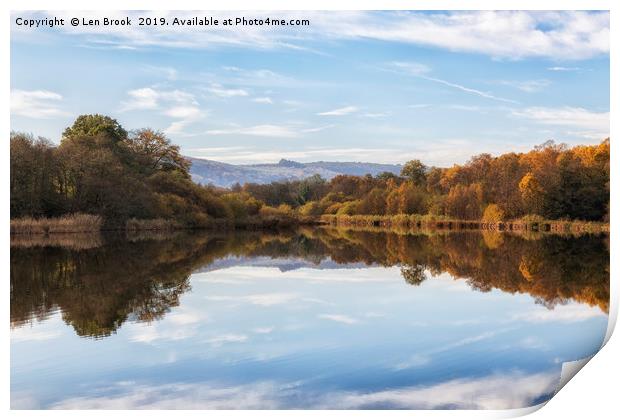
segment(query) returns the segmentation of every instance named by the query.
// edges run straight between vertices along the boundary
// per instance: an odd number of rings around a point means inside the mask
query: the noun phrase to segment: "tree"
[[[71,127],[66,128],[63,134],[63,141],[67,139],[83,136],[91,136],[104,135],[112,139],[115,143],[127,138],[127,131],[114,119],[110,117],[98,114],[88,114],[86,115],[80,115],[75,121]]]
[[[419,160],[411,160],[406,163],[401,170],[401,176],[405,177],[417,185],[424,185],[426,180],[426,175],[428,168]]]
[[[139,167],[149,173],[157,171],[169,171],[176,170],[189,178],[189,170],[191,163],[180,154],[179,146],[171,144],[170,140],[160,131],[156,131],[148,128],[134,131],[129,137],[124,140],[128,148],[136,157]]]
[[[465,186],[460,184],[451,188],[445,202],[446,212],[449,216],[460,219],[471,220],[478,220],[480,217],[482,201],[482,188],[480,184],[477,183]]]
[[[543,214],[544,198],[544,191],[534,174],[529,171],[521,180],[519,183],[519,189],[521,196],[526,208],[533,214]]]

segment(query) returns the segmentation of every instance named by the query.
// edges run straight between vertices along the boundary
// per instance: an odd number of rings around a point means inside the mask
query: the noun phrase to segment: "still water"
[[[528,407],[551,398],[558,383],[563,362],[590,356],[600,348],[607,328],[609,293],[609,251],[608,236],[561,237],[557,236],[524,237],[497,233],[405,234],[321,229],[275,233],[212,233],[122,237],[11,238],[11,408],[162,408],[201,409],[326,408],[332,409],[427,408],[506,409]]]

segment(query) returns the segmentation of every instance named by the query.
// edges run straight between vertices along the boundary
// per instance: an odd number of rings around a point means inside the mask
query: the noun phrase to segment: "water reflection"
[[[496,288],[509,293],[528,293],[544,305],[551,308],[570,299],[597,306],[607,313],[609,301],[609,258],[607,238],[595,236],[570,237],[547,236],[534,240],[494,233],[458,233],[438,235],[413,235],[321,229],[282,233],[186,234],[161,238],[145,236],[131,242],[113,237],[104,247],[98,237],[95,248],[84,246],[86,239],[79,237],[76,246],[66,239],[65,247],[47,246],[14,246],[11,251],[11,322],[14,327],[35,319],[45,319],[51,311],[61,308],[64,320],[81,336],[104,337],[109,335],[129,319],[151,321],[159,319],[172,307],[178,305],[180,295],[190,288],[189,277],[193,271],[221,268],[226,264],[243,264],[240,260],[230,260],[231,256],[252,259],[267,257],[273,261],[263,260],[264,266],[275,265],[277,258],[285,259],[288,266],[280,264],[282,271],[308,265],[322,268],[322,263],[355,264],[390,266],[400,265],[403,279],[415,287],[426,279],[426,269],[434,276],[446,273],[465,281],[475,290],[486,292]],[[495,235],[502,239],[488,239]]]
[[[327,229],[304,229],[292,232],[265,233],[249,232],[94,238],[90,243],[86,238],[40,243],[15,238],[11,247],[12,408],[518,408],[544,401],[554,393],[562,362],[590,355],[600,346],[605,331],[609,298],[609,239],[601,236],[562,237],[554,236],[525,237],[495,233],[403,234]]]

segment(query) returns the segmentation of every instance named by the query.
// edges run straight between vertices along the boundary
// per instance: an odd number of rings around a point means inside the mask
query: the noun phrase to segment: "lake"
[[[412,234],[314,228],[283,232],[216,232],[32,238],[11,238],[11,407],[15,409],[80,408],[276,409],[303,408],[352,409],[506,409],[532,406],[552,398],[559,381],[562,363],[591,355],[600,349],[607,327],[609,299],[609,236],[518,235],[493,232],[423,232]]]

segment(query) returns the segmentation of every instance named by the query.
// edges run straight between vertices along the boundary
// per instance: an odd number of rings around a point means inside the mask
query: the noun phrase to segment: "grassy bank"
[[[319,220],[324,224],[343,227],[369,227],[393,229],[426,229],[449,230],[476,230],[499,231],[569,233],[609,233],[609,223],[582,221],[554,220],[546,220],[534,216],[512,221],[501,221],[497,222],[462,220],[456,220],[440,216],[422,215],[390,215],[384,216],[362,215],[322,215]]]

